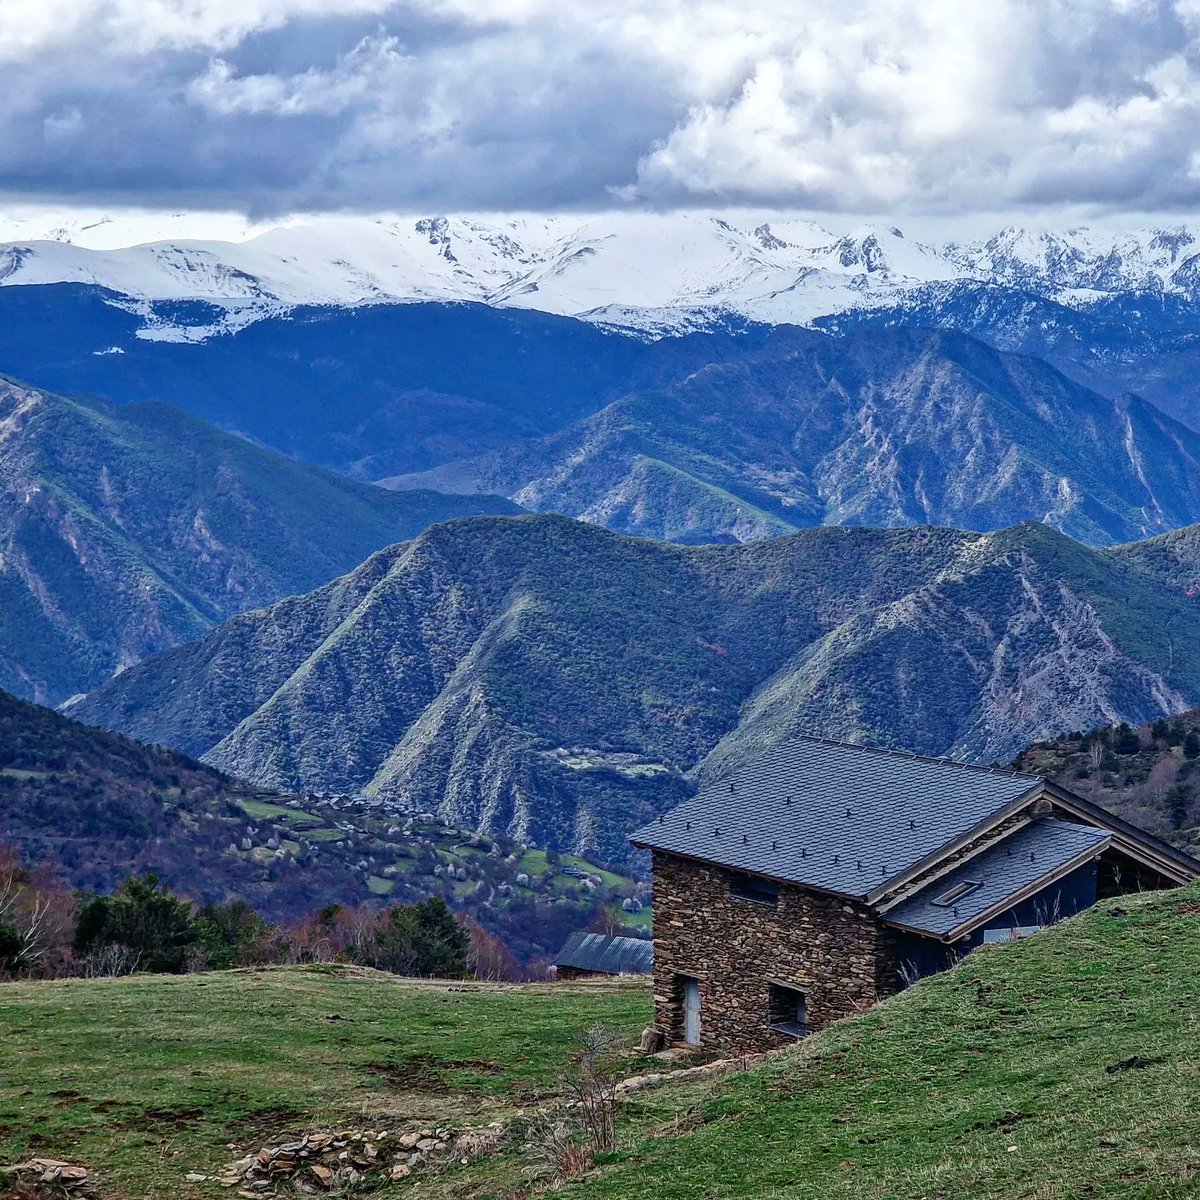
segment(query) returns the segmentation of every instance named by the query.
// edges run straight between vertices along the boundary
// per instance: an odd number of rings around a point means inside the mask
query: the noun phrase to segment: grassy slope
[[[624,1137],[627,1148],[596,1174],[564,1190],[571,1197],[672,1200],[766,1200],[773,1197],[890,1200],[912,1197],[983,1200],[1096,1196],[1144,1200],[1200,1194],[1200,913],[1200,886],[1187,891],[1112,901],[1031,940],[981,951],[947,975],[928,980],[883,1006],[833,1028],[769,1066],[699,1092],[673,1088],[652,1094],[635,1110]],[[705,1122],[691,1133],[654,1140],[653,1126],[694,1110]]]
[[[234,1156],[227,1142],[255,1142],[287,1131],[412,1120],[424,1122],[495,1119],[548,1088],[569,1060],[575,1036],[597,1021],[615,1023],[634,1037],[650,1015],[645,984],[559,986],[449,985],[398,980],[378,973],[313,967],[186,976],[3,985],[0,993],[0,1163],[14,1161],[32,1151],[88,1164],[101,1182],[123,1196],[145,1200],[176,1196],[184,1173],[216,1171]],[[365,1069],[372,1064],[391,1064],[407,1085]],[[208,1184],[206,1194],[224,1194]]]
[[[558,1194],[577,1200],[776,1200],[909,1200],[1041,1200],[1082,1197],[1163,1200],[1196,1195],[1200,1184],[1200,980],[1200,885],[1186,891],[1112,901],[1026,942],[991,948],[874,1010],[832,1028],[763,1068],[736,1076],[639,1093],[623,1108],[618,1151]],[[149,1199],[172,1194],[184,1172],[221,1166],[231,1139],[241,1146],[287,1130],[349,1122],[486,1122],[513,1112],[552,1085],[578,1031],[600,1018],[634,1032],[649,1014],[644,984],[509,987],[418,984],[367,973],[308,968],[186,977],[11,985],[0,991],[0,1162],[35,1148],[84,1160],[119,1194]],[[511,1153],[399,1188],[435,1199],[511,1196],[528,1181],[529,1161]],[[412,1072],[406,1089],[364,1069],[376,1062]]]

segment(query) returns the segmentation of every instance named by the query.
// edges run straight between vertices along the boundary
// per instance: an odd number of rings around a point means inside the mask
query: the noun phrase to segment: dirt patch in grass
[[[187,1108],[169,1109],[151,1108],[145,1110],[123,1123],[122,1128],[131,1129],[139,1129],[147,1125],[161,1126],[179,1131],[183,1131],[200,1122],[205,1118],[206,1112],[201,1108]]]
[[[451,1069],[461,1069],[477,1071],[491,1075],[503,1075],[505,1070],[503,1066],[495,1061],[484,1059],[460,1059],[447,1062],[444,1066]]]
[[[450,1090],[443,1070],[444,1064],[431,1053],[418,1053],[398,1062],[370,1062],[363,1065],[362,1070],[368,1074],[384,1079],[397,1090],[412,1091],[441,1094]]]

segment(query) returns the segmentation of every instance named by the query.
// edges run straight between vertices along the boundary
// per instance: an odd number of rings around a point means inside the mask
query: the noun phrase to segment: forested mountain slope
[[[1090,549],[1034,522],[984,536],[945,529],[824,528],[739,547],[678,547],[614,534],[560,517],[475,518],[437,526],[412,542],[374,555],[352,573],[317,591],[229,621],[208,635],[123,673],[71,710],[86,719],[184,750],[259,784],[366,792],[404,807],[433,808],[451,823],[619,856],[629,829],[688,790],[694,780],[797,730],[988,761],[1061,731],[1181,712],[1200,695],[1200,564],[1193,530],[1110,551]]]
[[[688,542],[748,541],[818,524],[933,524],[986,530],[1036,518],[1092,544],[1114,544],[1200,521],[1200,436],[1134,396],[1107,398],[1074,383],[1038,359],[1002,353],[961,334],[908,330],[866,330],[845,338],[781,331],[735,361],[711,364],[662,390],[632,393],[565,430],[477,460],[387,482],[391,486],[428,486],[502,493],[535,510],[567,513],[624,532]]]
[[[159,403],[119,407],[59,397],[0,377],[0,687],[51,704],[96,686],[114,672],[166,647],[195,638],[229,615],[310,589],[351,568],[375,549],[415,535],[434,521],[474,513],[519,511],[501,498],[395,494],[294,462]]]
[[[13,851],[28,865],[43,863],[70,887],[108,895],[132,874],[150,871],[197,903],[245,899],[272,921],[306,916],[329,905],[418,901],[436,894],[498,934],[524,959],[553,955],[572,930],[586,926],[635,890],[634,882],[575,859],[571,876],[541,853],[418,818],[398,821],[388,813],[343,797],[265,793],[172,750],[144,745],[118,734],[82,725],[55,712],[0,692],[0,855]]]

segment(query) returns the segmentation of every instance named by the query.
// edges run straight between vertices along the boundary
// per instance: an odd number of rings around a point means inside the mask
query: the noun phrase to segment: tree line
[[[408,976],[514,979],[526,976],[505,944],[468,917],[456,917],[439,896],[411,904],[327,906],[287,925],[268,923],[243,899],[199,905],[173,892],[153,873],[131,876],[112,895],[90,896],[70,892],[48,866],[25,867],[13,850],[0,846],[0,978],[119,975],[137,972],[175,973],[256,965],[342,961]]]

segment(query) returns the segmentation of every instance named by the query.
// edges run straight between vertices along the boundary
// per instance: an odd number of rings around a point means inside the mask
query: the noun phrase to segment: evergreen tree
[[[174,896],[153,872],[140,877],[131,876],[115,896],[94,898],[81,909],[76,926],[74,948],[77,954],[86,954],[108,945],[124,946],[135,955],[139,969],[153,972],[176,973],[183,971],[189,951],[197,944],[197,931],[190,902]]]
[[[211,967],[221,969],[246,964],[254,959],[254,951],[269,934],[272,928],[242,899],[227,903],[206,905],[199,910],[195,919],[195,929],[198,946],[206,953]]]
[[[457,977],[466,974],[470,939],[468,931],[456,920],[442,898],[432,897],[415,905],[395,905],[389,908],[376,937],[370,965],[399,974],[422,976]]]

